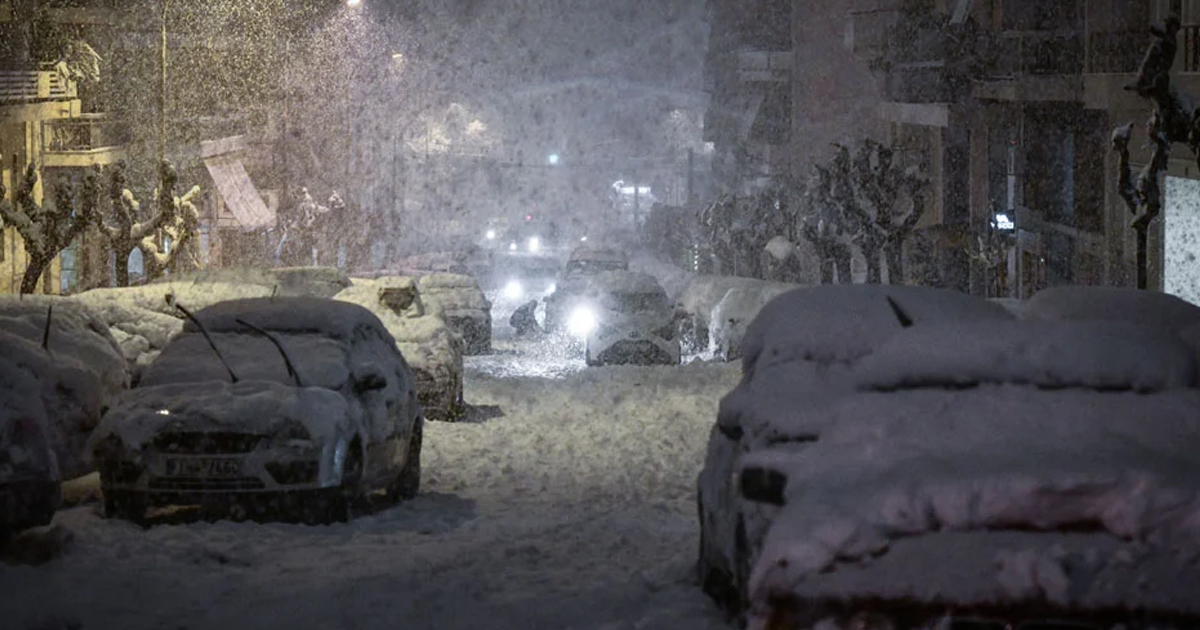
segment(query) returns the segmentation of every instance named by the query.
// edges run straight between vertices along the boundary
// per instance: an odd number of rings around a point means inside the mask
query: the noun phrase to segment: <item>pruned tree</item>
[[[1176,36],[1181,25],[1178,16],[1170,15],[1162,26],[1150,28],[1154,38],[1147,49],[1135,82],[1124,87],[1155,103],[1154,111],[1144,127],[1152,149],[1150,159],[1134,179],[1129,149],[1134,123],[1128,123],[1114,129],[1111,136],[1111,148],[1119,155],[1117,189],[1134,218],[1130,225],[1136,236],[1136,286],[1140,289],[1148,289],[1148,233],[1151,225],[1161,213],[1163,201],[1161,181],[1167,170],[1172,144],[1187,143],[1200,166],[1200,108],[1190,105],[1191,99],[1181,94],[1170,82],[1170,72],[1177,50]]]
[[[1008,291],[1007,265],[1009,246],[1004,237],[990,224],[984,231],[976,235],[976,241],[973,249],[970,253],[970,257],[981,265],[985,271],[986,285],[986,297],[1004,297]]]
[[[797,221],[801,235],[815,247],[819,260],[822,284],[833,284],[835,269],[838,283],[848,284],[852,283],[851,266],[851,242],[854,236],[847,232],[843,206],[835,199],[838,192],[837,183],[829,169],[817,166],[813,178],[809,181],[801,198],[804,210],[799,213]]]
[[[82,189],[78,195],[73,184],[65,183],[55,187],[55,203],[51,207],[34,201],[34,190],[39,178],[36,165],[30,162],[15,190],[14,203],[8,202],[5,187],[0,183],[0,228],[6,225],[15,228],[23,240],[27,261],[20,288],[20,294],[34,293],[40,278],[56,256],[66,248],[96,217],[99,192],[97,169],[89,170],[85,176]]]
[[[116,285],[122,287],[129,286],[128,259],[132,252],[142,240],[153,233],[161,225],[164,215],[160,210],[147,220],[139,221],[141,214],[141,204],[126,186],[125,167],[124,162],[119,162],[110,170],[109,189],[110,206],[109,210],[111,221],[101,223],[102,230],[107,237],[115,259]]]
[[[178,177],[174,168],[168,161],[162,161],[159,170],[159,186],[155,192],[161,222],[156,230],[144,236],[137,244],[142,252],[147,278],[152,279],[162,276],[168,270],[176,269],[181,256],[190,251],[191,242],[195,237],[199,221],[199,213],[193,202],[201,190],[199,186],[194,186],[181,197],[173,196]]]
[[[929,182],[914,169],[905,169],[895,161],[895,149],[867,138],[851,158],[850,148],[839,145],[837,153],[827,169],[828,176],[833,179],[831,193],[846,215],[856,226],[857,242],[866,260],[868,283],[880,283],[882,279],[881,254],[886,259],[889,281],[896,284],[904,278],[903,245],[910,237],[921,217]]]

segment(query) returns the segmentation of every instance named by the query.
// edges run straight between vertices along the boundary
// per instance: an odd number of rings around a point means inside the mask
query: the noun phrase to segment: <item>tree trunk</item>
[[[114,256],[114,266],[116,282],[116,287],[128,287],[130,282],[128,264],[129,258],[134,247],[124,244],[114,244],[113,248]]]
[[[830,247],[827,245],[819,248],[818,255],[818,261],[820,269],[820,280],[821,284],[834,284],[834,273],[836,261]]]
[[[868,244],[864,243],[862,247],[863,253],[866,260],[866,283],[871,284],[881,284],[882,280],[881,273],[880,248],[873,244]]]
[[[852,267],[852,255],[849,246],[839,245],[835,250],[834,258],[838,274],[837,282],[840,284],[853,284]]]
[[[42,275],[52,258],[49,258],[43,255],[36,255],[30,252],[28,260],[28,264],[23,275],[20,292],[24,296],[35,292],[39,281]]]
[[[888,246],[885,251],[885,256],[887,264],[888,278],[889,285],[897,285],[906,284],[904,270],[902,246],[896,242]]]
[[[1148,289],[1148,225],[1140,224],[1136,225],[1136,280],[1138,289],[1143,290]]]

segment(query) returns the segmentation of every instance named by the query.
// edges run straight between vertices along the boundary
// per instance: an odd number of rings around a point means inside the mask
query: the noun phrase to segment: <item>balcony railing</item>
[[[42,122],[42,144],[44,165],[48,167],[82,167],[111,164],[123,157],[124,147],[130,140],[128,127],[108,119],[102,114],[85,114],[74,118],[47,120]]]
[[[1080,74],[1084,71],[1082,39],[1078,33],[1071,31],[1003,31],[994,35],[989,56],[990,60],[986,73],[995,78],[1011,78],[1030,75],[1071,75]]]
[[[39,69],[0,69],[0,102],[5,104],[54,100],[62,100],[76,98],[77,94],[74,82],[64,78],[51,66],[44,64]]]
[[[1181,66],[1183,72],[1193,73],[1200,72],[1200,24],[1190,24],[1182,27],[1180,36],[1182,40],[1181,52],[1183,57]],[[1142,46],[1145,47],[1145,41]]]
[[[1088,35],[1087,72],[1094,74],[1120,74],[1136,72],[1147,44],[1151,41],[1145,29],[1135,31],[1107,32],[1093,32]]]

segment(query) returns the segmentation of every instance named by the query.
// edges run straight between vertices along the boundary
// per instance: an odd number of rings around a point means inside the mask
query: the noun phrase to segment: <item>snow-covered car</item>
[[[677,314],[664,289],[652,275],[628,271],[612,271],[598,274],[591,279],[585,300],[575,307],[568,320],[567,329],[583,338],[586,365],[593,366],[610,364],[673,365],[679,364],[681,355]]]
[[[431,420],[454,421],[461,417],[465,410],[463,395],[463,339],[449,328],[437,303],[426,304],[419,290],[417,281],[410,277],[400,276],[385,276],[373,279],[355,279],[355,285],[338,293],[333,299],[354,303],[366,308],[376,315],[391,335],[416,375],[418,396],[426,417]]]
[[[625,271],[629,269],[629,259],[627,254],[619,249],[588,245],[584,245],[577,248],[572,252],[555,282],[555,289],[545,299],[545,312],[544,325],[548,331],[561,331],[566,326],[569,316],[584,299],[591,278],[600,273],[607,271]]]
[[[497,258],[487,273],[487,292],[493,296],[492,301],[501,312],[508,312],[531,299],[541,299],[554,291],[562,262],[549,256],[510,256]]]
[[[36,356],[44,356],[49,362],[35,369],[34,375],[43,386],[41,392],[52,443],[63,479],[70,479],[94,472],[94,465],[86,455],[86,442],[99,421],[102,410],[129,386],[129,374],[120,347],[103,320],[94,310],[70,298],[38,295],[34,296],[0,296],[0,331],[21,337],[35,346],[46,346]]]
[[[58,380],[53,360],[44,349],[20,336],[0,331],[0,541],[24,529],[49,523],[61,501],[61,477],[43,397],[47,379]]]
[[[448,326],[464,340],[464,355],[488,354],[491,350],[492,328],[492,305],[488,300],[474,277],[460,274],[436,273],[421,276],[418,281],[418,289],[423,300],[441,311]]]
[[[730,361],[741,358],[740,345],[747,326],[768,301],[796,287],[790,284],[761,281],[731,287],[713,308],[709,319],[712,349],[721,360]]]
[[[412,372],[384,325],[364,307],[330,299],[290,297],[233,300],[202,308],[144,373],[140,382],[111,407],[94,434],[91,446],[99,467],[106,514],[140,521],[150,507],[166,504],[200,505],[209,509],[302,518],[313,523],[348,519],[357,500],[381,487],[394,499],[413,497],[418,492],[423,421]]]
[[[770,518],[754,504],[747,504],[739,491],[737,472],[742,457],[764,448],[780,446],[802,449],[819,438],[828,418],[812,413],[855,391],[854,366],[882,344],[915,321],[934,325],[962,320],[1001,323],[1013,320],[1013,316],[999,305],[955,291],[918,287],[878,285],[826,285],[794,289],[768,302],[751,321],[741,342],[743,375],[739,384],[723,398],[708,443],[705,462],[697,480],[700,539],[698,574],[705,591],[735,614],[745,610],[749,572]]]
[[[914,324],[856,363],[853,378],[857,391],[821,408],[805,411],[824,427],[816,441],[803,448],[780,444],[744,456],[738,471],[742,495],[771,517],[749,582],[749,628],[878,627],[1135,627],[1190,628],[1200,625],[1200,603],[1194,592],[1200,580],[1200,466],[1192,455],[1200,445],[1200,394],[1195,356],[1177,335],[1161,328],[1114,321],[961,322]]]

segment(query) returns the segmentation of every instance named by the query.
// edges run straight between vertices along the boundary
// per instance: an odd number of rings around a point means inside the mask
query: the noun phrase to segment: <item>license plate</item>
[[[166,475],[170,477],[194,477],[198,478],[217,477],[236,477],[241,476],[241,467],[242,463],[240,459],[226,458],[167,458],[166,463]]]

